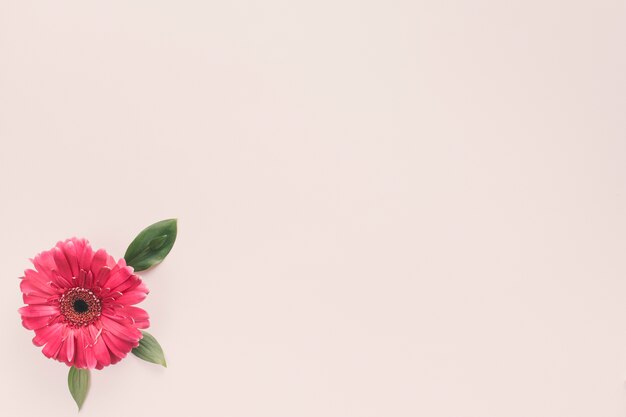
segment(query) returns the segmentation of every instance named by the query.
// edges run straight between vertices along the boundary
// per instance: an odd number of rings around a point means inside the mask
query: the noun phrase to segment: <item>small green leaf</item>
[[[131,243],[126,251],[124,258],[129,266],[132,266],[136,272],[145,270],[158,264],[166,257],[171,250],[176,239],[177,231],[177,219],[168,219],[156,223],[143,230]]]
[[[143,337],[139,342],[139,346],[133,349],[132,353],[138,357],[146,361],[157,364],[167,367],[167,366],[163,351],[159,343],[152,335],[145,331],[142,331]]]
[[[88,393],[90,385],[90,373],[89,369],[82,369],[71,367],[68,374],[68,385],[70,392],[78,407],[79,411],[82,407],[84,403]]]

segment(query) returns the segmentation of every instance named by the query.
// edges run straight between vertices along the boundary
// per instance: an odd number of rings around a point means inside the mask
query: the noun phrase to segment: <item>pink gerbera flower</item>
[[[59,243],[51,250],[42,252],[32,260],[35,268],[26,270],[20,286],[26,306],[19,309],[24,327],[35,332],[33,343],[38,346],[43,346],[43,355],[78,368],[99,369],[118,362],[139,344],[142,334],[140,329],[149,328],[149,316],[143,309],[133,306],[145,299],[149,291],[139,276],[135,275],[123,258],[117,261],[104,250],[93,251],[89,243],[84,239],[73,238]]]

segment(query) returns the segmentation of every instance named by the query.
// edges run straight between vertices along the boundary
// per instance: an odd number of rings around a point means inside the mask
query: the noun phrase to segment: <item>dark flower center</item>
[[[91,290],[85,288],[75,287],[66,291],[59,300],[61,312],[68,324],[73,327],[80,327],[89,325],[99,319],[102,310],[101,301]]]
[[[73,307],[75,312],[79,313],[83,313],[88,311],[89,310],[89,306],[87,302],[81,299],[76,299],[74,302]]]

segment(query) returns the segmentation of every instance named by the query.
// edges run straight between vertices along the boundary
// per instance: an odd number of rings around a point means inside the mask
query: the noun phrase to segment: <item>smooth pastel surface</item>
[[[135,235],[150,223],[175,216],[180,220],[176,246],[160,266],[141,275],[151,293],[140,306],[150,313],[150,331],[164,347],[168,369],[131,357],[94,374],[90,394],[79,417],[622,417],[626,416],[626,53],[626,18],[623,0],[266,0],[250,1],[164,0],[48,1],[0,0],[0,417],[65,417],[77,415],[67,388],[67,366],[42,356],[15,312],[22,304],[18,278],[29,265],[27,258],[69,236],[84,237],[119,260]]]

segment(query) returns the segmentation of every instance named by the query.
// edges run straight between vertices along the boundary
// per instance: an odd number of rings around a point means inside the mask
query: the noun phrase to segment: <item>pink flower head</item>
[[[118,362],[134,348],[142,337],[140,329],[149,328],[149,318],[147,312],[133,305],[145,299],[149,290],[122,258],[117,262],[102,249],[94,252],[87,240],[74,238],[59,243],[51,250],[42,252],[32,260],[36,270],[27,269],[20,286],[26,306],[19,309],[24,327],[35,332],[33,343],[38,346],[43,346],[43,355],[78,368],[99,369]]]

